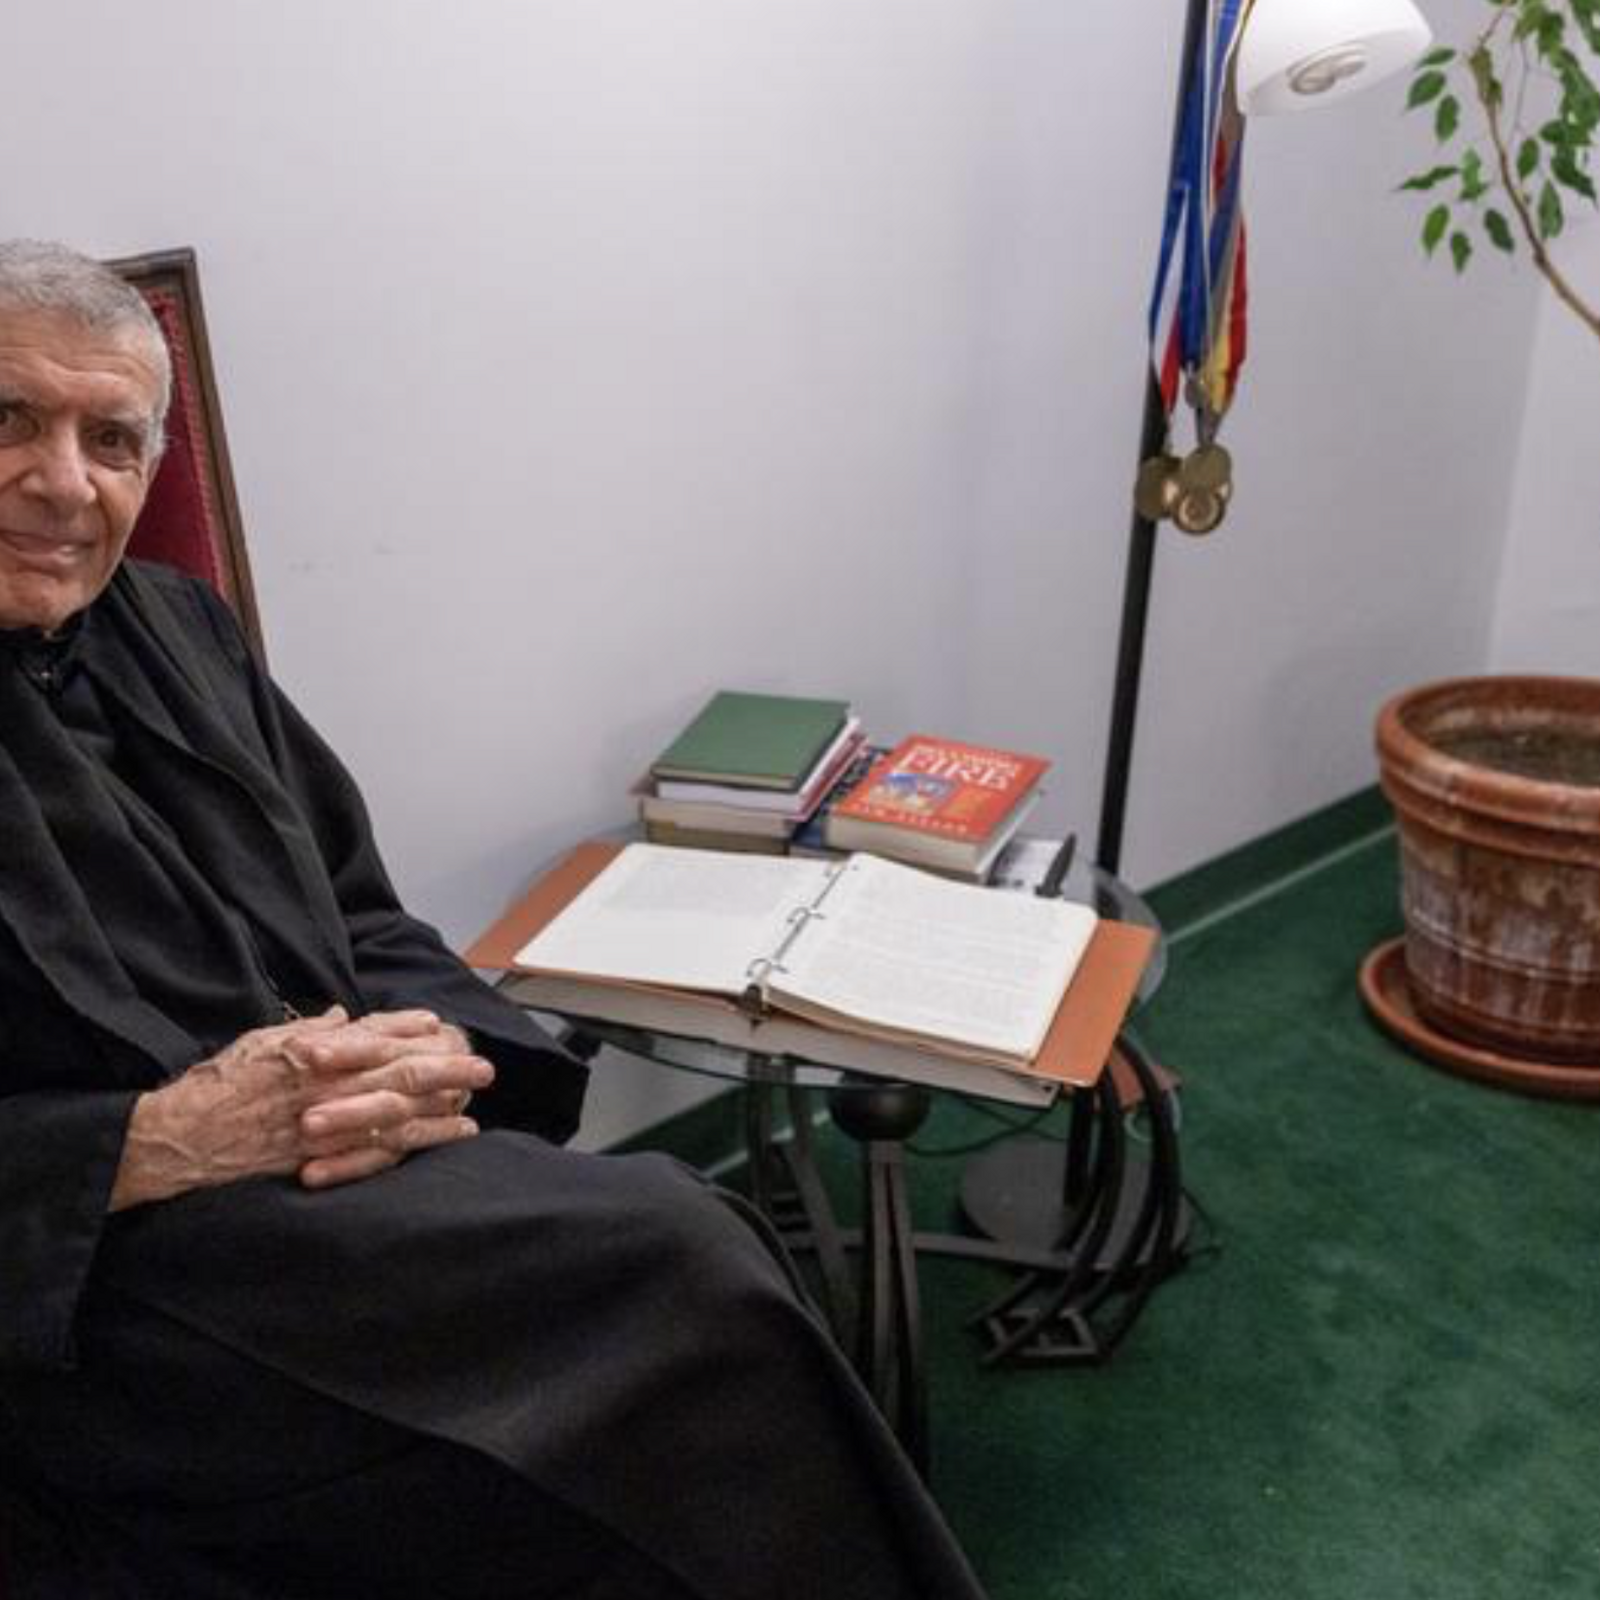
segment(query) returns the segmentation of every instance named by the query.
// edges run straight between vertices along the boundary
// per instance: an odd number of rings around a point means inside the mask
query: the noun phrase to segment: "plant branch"
[[[1600,312],[1583,299],[1551,258],[1525,193],[1513,172],[1509,145],[1502,127],[1492,73],[1475,71],[1471,74],[1477,96],[1484,111],[1502,182],[1536,267],[1547,280],[1556,294],[1600,340]],[[1486,52],[1495,32],[1509,11],[1503,11],[1479,39],[1478,50]]]

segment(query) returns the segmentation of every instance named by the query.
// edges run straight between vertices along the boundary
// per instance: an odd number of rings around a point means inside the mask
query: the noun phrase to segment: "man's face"
[[[54,313],[0,309],[0,628],[54,628],[89,604],[107,585],[122,555],[155,469],[152,420],[160,395],[161,377],[146,338],[136,329],[97,331]]]

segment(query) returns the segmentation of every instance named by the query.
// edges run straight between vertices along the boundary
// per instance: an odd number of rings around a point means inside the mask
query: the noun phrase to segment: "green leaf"
[[[1459,102],[1455,96],[1448,95],[1439,101],[1435,117],[1435,130],[1437,139],[1441,142],[1447,141],[1455,132],[1459,124],[1460,110]]]
[[[1422,243],[1426,252],[1431,255],[1444,235],[1449,225],[1450,217],[1450,207],[1445,204],[1439,204],[1430,209],[1424,221],[1422,229]]]
[[[1586,172],[1582,169],[1570,148],[1562,148],[1556,152],[1551,164],[1551,171],[1556,181],[1565,187],[1593,201],[1597,198],[1595,185]]]
[[[1454,60],[1456,53],[1453,47],[1443,46],[1432,49],[1423,56],[1417,64],[1419,68],[1440,67]],[[1582,4],[1584,0],[1577,0],[1577,4]]]
[[[1456,175],[1459,169],[1454,165],[1442,165],[1431,168],[1426,172],[1415,175],[1399,186],[1402,191],[1423,191],[1430,190],[1445,180]]]
[[[1494,60],[1487,46],[1480,43],[1469,56],[1468,61],[1478,95],[1487,105],[1497,108],[1502,104],[1504,95],[1503,86],[1495,73]]]
[[[1523,142],[1519,150],[1516,167],[1518,177],[1525,180],[1537,169],[1541,156],[1541,147],[1537,138],[1527,137]]]
[[[1507,218],[1498,210],[1493,207],[1486,209],[1483,218],[1485,231],[1493,244],[1501,250],[1509,254],[1514,253],[1515,243],[1511,227]]]
[[[1559,236],[1564,224],[1564,212],[1561,200],[1554,183],[1547,179],[1542,188],[1538,200],[1537,213],[1540,236],[1547,239]]]
[[[1590,81],[1574,57],[1563,65],[1560,75],[1562,90],[1558,119],[1565,129],[1565,143],[1577,145],[1588,144],[1600,120],[1600,89]]]
[[[1518,41],[1533,37],[1541,44],[1553,24],[1559,33],[1563,19],[1543,0],[1514,0],[1519,15],[1512,37]]]
[[[1458,230],[1450,235],[1450,247],[1455,269],[1458,274],[1464,270],[1472,255],[1472,245],[1466,234]]]
[[[1422,71],[1413,79],[1407,99],[1406,110],[1414,109],[1436,98],[1443,90],[1447,81],[1446,74],[1440,71]]]
[[[1571,0],[1572,8],[1578,26],[1591,49],[1600,54],[1600,0]]]
[[[1560,147],[1569,142],[1570,132],[1566,124],[1558,119],[1552,119],[1544,124],[1539,131],[1539,137],[1553,147]]]
[[[1489,190],[1490,185],[1483,175],[1483,161],[1477,149],[1468,149],[1465,153],[1461,166],[1462,186],[1459,199],[1465,203],[1473,203]]]

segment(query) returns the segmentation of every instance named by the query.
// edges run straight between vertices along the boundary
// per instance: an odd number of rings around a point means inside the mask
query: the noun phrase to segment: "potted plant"
[[[1379,947],[1363,970],[1363,990],[1380,1020],[1437,1061],[1480,1077],[1540,1092],[1600,1098],[1600,679],[1497,676],[1434,683],[1398,696],[1383,708],[1376,728],[1382,787],[1397,811],[1406,938]],[[1444,244],[1457,272],[1467,269],[1481,240],[1511,256],[1524,250],[1565,307],[1600,338],[1600,299],[1572,284],[1550,252],[1572,202],[1597,200],[1591,160],[1600,124],[1600,0],[1486,0],[1485,24],[1463,48],[1442,44],[1418,61],[1406,105],[1431,117],[1442,158],[1400,186],[1428,197],[1421,242],[1431,256]]]
[[[1600,1092],[1600,680],[1503,676],[1452,680],[1411,690],[1386,704],[1376,727],[1382,784],[1400,827],[1406,973],[1411,1002],[1423,1023],[1490,1056],[1550,1069],[1521,1076]]]

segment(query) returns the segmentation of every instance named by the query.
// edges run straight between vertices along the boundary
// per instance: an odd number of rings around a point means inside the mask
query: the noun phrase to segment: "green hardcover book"
[[[727,691],[719,691],[650,767],[654,777],[778,790],[796,789],[841,730],[850,710],[846,701]]]

